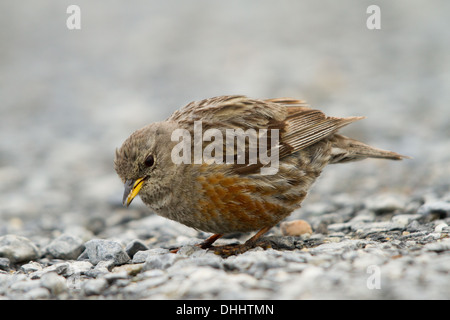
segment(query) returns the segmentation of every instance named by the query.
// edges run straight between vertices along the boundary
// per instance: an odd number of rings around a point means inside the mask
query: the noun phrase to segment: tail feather
[[[398,153],[377,148],[368,145],[361,142],[341,135],[335,134],[331,140],[332,144],[332,149],[330,163],[339,163],[362,160],[368,158],[380,158],[392,160],[400,160],[411,157],[402,155]]]

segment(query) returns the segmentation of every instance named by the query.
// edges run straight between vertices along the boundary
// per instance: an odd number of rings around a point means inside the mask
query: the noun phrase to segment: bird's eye
[[[154,165],[154,159],[153,155],[148,155],[144,162],[144,163],[146,167],[150,167]]]

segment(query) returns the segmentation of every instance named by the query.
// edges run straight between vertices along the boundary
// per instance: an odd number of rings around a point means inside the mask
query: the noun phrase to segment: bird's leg
[[[210,248],[213,243],[218,239],[224,235],[222,234],[213,234],[213,235],[209,237],[202,242],[196,245],[202,249],[205,249]],[[177,253],[180,248],[176,248],[169,251],[172,253]]]
[[[265,249],[271,247],[270,241],[265,241],[260,238],[272,228],[270,227],[265,227],[260,230],[243,244],[231,245],[217,246],[211,248],[215,253],[223,257],[227,257],[233,255],[235,255],[246,252],[250,249],[257,247],[261,247]]]
[[[198,246],[203,249],[205,249],[210,248],[213,243],[218,239],[224,235],[222,234],[213,234],[213,235],[206,239],[204,241],[197,245]]]

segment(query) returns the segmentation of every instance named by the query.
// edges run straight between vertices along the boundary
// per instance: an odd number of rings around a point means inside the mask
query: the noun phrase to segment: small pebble
[[[112,261],[114,265],[120,265],[125,263],[130,260],[130,258],[119,243],[115,241],[110,240],[98,239],[94,239],[85,243],[85,250],[79,258],[79,260],[86,259],[90,261],[94,265],[98,264],[101,261]]]
[[[5,271],[9,270],[10,266],[10,260],[7,258],[1,257],[0,260],[0,270],[5,270]]]
[[[142,270],[144,271],[154,269],[166,269],[171,266],[178,260],[183,259],[181,256],[173,253],[167,253],[169,254],[156,255],[152,255],[148,256],[143,266]]]
[[[450,202],[444,201],[435,201],[431,202],[428,202],[423,205],[418,209],[418,213],[422,215],[437,214],[441,215],[443,217],[450,217]]]
[[[56,296],[67,291],[67,282],[65,278],[59,275],[55,272],[49,272],[41,276],[40,282],[41,286],[48,289],[52,294]]]
[[[312,234],[312,229],[309,223],[304,220],[294,220],[290,221],[282,222],[280,226],[282,234],[285,236],[299,236],[307,233]]]
[[[126,248],[125,246],[125,251],[131,259],[132,258],[133,258],[136,253],[140,251],[144,251],[149,249],[147,245],[145,243],[138,239],[136,239],[127,244]]]
[[[405,207],[406,203],[405,199],[400,195],[388,194],[381,194],[370,198],[366,200],[366,208],[378,214],[382,214],[392,212],[397,210],[401,210]]]
[[[43,268],[41,264],[37,262],[32,261],[32,262],[25,264],[20,267],[21,268],[19,269],[25,273],[30,273],[42,270]]]
[[[101,294],[106,287],[107,289],[108,283],[107,279],[102,278],[98,278],[100,279],[92,279],[85,282],[82,288],[83,291],[86,296],[97,295]]]
[[[84,245],[82,239],[78,238],[78,237],[66,234],[62,234],[62,235],[53,240],[45,249],[45,253],[52,258],[70,260],[76,259],[81,254],[84,249]]]
[[[444,229],[448,228],[448,225],[445,223],[441,223],[436,226],[434,231],[440,233],[444,231]]]
[[[6,235],[0,237],[0,257],[5,257],[9,259],[13,263],[28,261],[36,259],[39,257],[39,249],[28,239],[24,237],[15,235]]]
[[[47,288],[41,287],[37,287],[26,292],[24,296],[27,299],[34,300],[38,300],[49,299],[51,296],[50,292]]]

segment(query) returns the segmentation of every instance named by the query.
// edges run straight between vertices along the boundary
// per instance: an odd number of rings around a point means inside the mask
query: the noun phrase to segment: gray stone
[[[68,262],[61,262],[50,266],[43,269],[44,272],[48,272],[53,271],[57,273],[58,275],[62,275],[66,273],[70,265]]]
[[[426,231],[424,226],[420,224],[417,220],[414,220],[409,223],[406,229],[409,232],[424,232]]]
[[[10,267],[10,260],[7,258],[4,257],[0,258],[0,270],[3,270],[8,271]]]
[[[168,282],[169,278],[167,274],[163,272],[153,272],[156,271],[161,271],[159,270],[150,270],[140,274],[140,277],[136,277],[137,281],[131,283],[125,287],[123,291],[126,297],[134,299],[145,298],[153,290],[157,287],[163,285]]]
[[[103,278],[109,282],[107,283],[112,283],[117,281],[118,280],[122,280],[129,279],[130,275],[128,270],[119,271],[114,269],[113,268],[113,272],[111,272],[105,275]],[[114,267],[117,268],[121,268],[124,266],[117,266],[119,267]],[[126,266],[136,266],[134,265],[123,265]]]
[[[140,251],[136,252],[134,256],[133,255],[132,263],[144,263],[148,256],[147,250],[145,251]]]
[[[115,265],[113,260],[102,260],[97,263],[94,268],[89,270],[85,274],[90,277],[95,278],[101,277],[109,273]]]
[[[449,231],[449,226],[445,223],[440,223],[437,225],[436,226],[434,230],[435,232],[444,233],[448,233],[450,230]]]
[[[367,199],[365,204],[368,209],[378,214],[382,214],[384,213],[391,212],[404,209],[406,202],[401,195],[386,194],[382,194],[371,198]]]
[[[24,272],[25,273],[30,273],[42,270],[43,269],[40,263],[39,263],[32,261],[32,262],[25,264],[20,267],[20,270]]]
[[[52,294],[56,296],[66,292],[68,290],[67,285],[66,279],[55,272],[49,272],[44,274],[43,274],[40,280],[40,282],[41,286],[48,289]]]
[[[327,226],[328,232],[341,232],[349,231],[351,228],[352,224],[349,222],[345,223],[334,223]]]
[[[190,256],[197,252],[201,250],[203,251],[207,251],[203,249],[202,250],[199,246],[191,245],[182,245],[177,252],[177,254],[184,256]]]
[[[355,216],[348,222],[350,223],[363,223],[374,222],[375,220],[376,214],[369,210],[366,209],[362,210]]]
[[[6,235],[1,237],[0,238],[0,257],[5,257],[9,259],[13,263],[28,261],[36,259],[39,257],[39,249],[28,239],[24,237],[15,235]]]
[[[38,262],[32,262],[28,264],[23,266],[22,266],[21,270],[25,272],[31,272],[29,276],[30,276],[31,279],[40,279],[44,274],[51,273],[55,273],[59,275],[64,275],[68,269],[70,264],[66,262],[62,262],[51,265],[44,267],[43,266],[43,265]]]
[[[41,287],[37,287],[30,290],[24,294],[25,299],[35,300],[44,299],[49,299],[51,296],[50,292],[47,288]]]
[[[124,273],[131,276],[134,276],[140,273],[142,269],[143,265],[143,263],[139,263],[137,264],[128,264],[120,266],[114,267],[112,270],[113,273],[119,273],[123,274]]]
[[[359,248],[362,247],[365,242],[360,240],[342,240],[341,242],[329,243],[322,244],[314,248],[312,248],[308,251],[313,255],[316,255],[325,253],[330,254],[339,254],[343,252],[345,250],[354,250]]]
[[[151,249],[143,251],[139,251],[133,256],[133,260],[132,263],[143,263],[146,261],[147,257],[154,255],[157,255],[169,253],[169,251],[168,249],[160,248],[154,248],[156,249]]]
[[[418,213],[422,215],[437,214],[438,214],[443,217],[450,217],[450,202],[444,201],[435,201],[431,202],[428,202],[423,205],[418,209]]]
[[[286,263],[282,257],[277,255],[273,254],[274,250],[270,249],[266,251],[260,248],[256,248],[246,252],[243,254],[227,258],[223,263],[225,270],[237,270],[253,275],[258,278],[263,276],[266,271],[270,269],[283,267]]]
[[[84,274],[93,268],[93,264],[91,262],[87,261],[71,261],[69,264],[65,274],[64,273],[65,276],[80,275]]]
[[[394,215],[391,220],[393,223],[406,227],[413,221],[418,219],[422,216],[418,214],[401,214],[399,215]]]
[[[439,252],[449,251],[450,249],[450,239],[448,238],[442,240],[441,241],[429,243],[424,246],[426,250],[430,251]]]
[[[125,251],[131,259],[132,258],[133,258],[136,253],[140,251],[144,251],[149,249],[147,245],[145,245],[145,243],[138,239],[136,239],[127,244]]]
[[[173,253],[167,253],[165,254],[153,255],[149,255],[146,260],[143,266],[142,270],[144,271],[154,269],[166,269],[173,265],[177,260],[184,259],[185,258]]]
[[[62,234],[62,235],[53,240],[45,249],[45,254],[53,258],[59,259],[70,260],[76,259],[83,252],[84,246],[82,239],[78,237],[67,234]]]
[[[377,233],[382,233],[390,231],[395,231],[404,230],[405,228],[402,224],[396,223],[389,221],[382,221],[378,222],[364,223],[359,223],[352,225],[352,230],[356,232],[362,237],[364,237],[370,234]]]
[[[41,284],[39,280],[31,280],[27,278],[24,279],[19,277],[15,279],[12,279],[9,289],[12,291],[21,292],[21,293],[26,292],[39,287],[41,286]]]
[[[282,250],[294,250],[298,244],[299,247],[300,246],[301,240],[299,242],[299,239],[303,239],[308,237],[308,235],[304,235],[300,236],[267,236],[260,240],[263,244],[268,243],[269,243],[271,248]]]
[[[120,265],[125,263],[130,260],[130,258],[119,243],[115,241],[110,240],[98,239],[94,239],[85,243],[85,250],[82,254],[78,259],[82,259],[85,257],[94,265],[98,264],[101,261],[112,261],[114,265]]]
[[[108,286],[108,281],[104,278],[101,278],[97,279],[87,280],[82,287],[82,289],[85,295],[89,296],[94,295],[100,295]]]
[[[189,258],[177,260],[176,264],[170,268],[183,268],[190,265],[199,266],[208,266],[214,268],[221,268],[223,263],[223,259],[219,256],[210,251],[195,247],[195,248],[199,249],[192,252],[189,256],[179,252],[176,254],[182,257],[187,257]],[[181,248],[192,247],[190,246],[186,246]]]

